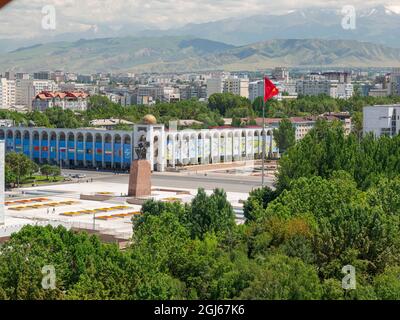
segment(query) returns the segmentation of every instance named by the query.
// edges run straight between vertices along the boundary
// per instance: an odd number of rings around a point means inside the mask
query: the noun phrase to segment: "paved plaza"
[[[128,187],[123,176],[118,183],[114,176],[111,182],[104,178],[90,182],[85,182],[33,187],[20,189],[7,194],[5,214],[5,225],[0,228],[0,238],[5,238],[18,231],[25,225],[49,225],[56,226],[61,225],[69,229],[85,230],[109,236],[119,240],[129,240],[132,235],[132,217],[140,213],[141,206],[126,203]],[[157,186],[152,187],[152,193],[151,198],[161,201],[178,201],[183,203],[190,202],[197,193],[197,188],[176,188],[171,185],[167,189],[165,185]],[[227,192],[227,197],[237,213],[237,223],[243,223],[242,208],[242,201],[247,200],[248,192]],[[112,198],[104,201],[81,200],[81,194],[92,196],[101,195]],[[209,195],[213,188],[206,190]]]

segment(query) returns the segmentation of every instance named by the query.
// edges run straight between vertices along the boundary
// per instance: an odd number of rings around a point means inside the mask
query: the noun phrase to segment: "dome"
[[[148,114],[143,117],[142,121],[144,124],[153,125],[157,124],[157,121],[154,115]]]

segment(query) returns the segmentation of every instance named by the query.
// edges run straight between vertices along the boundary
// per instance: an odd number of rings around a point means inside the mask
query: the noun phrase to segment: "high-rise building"
[[[309,96],[317,96],[323,94],[336,98],[337,96],[337,89],[338,81],[332,81],[324,79],[318,79],[320,80],[314,79],[316,80],[301,80],[297,81],[296,86],[296,90],[298,95]]]
[[[45,91],[54,92],[59,90],[58,85],[52,80],[36,80],[22,79],[16,81],[16,105],[20,106],[24,106],[28,111],[32,110],[32,101],[40,92]]]
[[[390,82],[388,90],[388,94],[391,95],[400,95],[400,68],[393,68],[391,73],[390,76]]]
[[[379,137],[382,135],[394,136],[400,133],[400,105],[377,105],[371,106],[364,107],[363,112],[363,126],[364,134],[370,133],[372,132],[375,136]]]
[[[9,109],[15,106],[16,102],[16,84],[15,80],[9,80],[5,78],[1,78],[0,81],[0,108],[5,109]]]
[[[262,80],[257,80],[259,81],[250,82],[249,85],[249,98],[252,103],[256,98],[264,95],[264,81]]]
[[[350,73],[346,72],[324,72],[326,73],[322,73],[322,75],[326,80],[330,80],[337,81],[340,83],[351,83],[351,77]]]
[[[209,78],[207,81],[207,98],[208,98],[212,95],[217,93],[221,93],[223,92],[224,84],[224,79],[221,77],[212,77],[214,78]]]
[[[244,78],[230,77],[226,79],[225,78],[223,85],[223,92],[226,93],[233,93],[234,95],[238,95],[242,97],[249,98],[249,79]]]
[[[40,72],[35,72],[33,75],[34,80],[50,80],[51,76],[50,72],[48,71],[38,71]]]

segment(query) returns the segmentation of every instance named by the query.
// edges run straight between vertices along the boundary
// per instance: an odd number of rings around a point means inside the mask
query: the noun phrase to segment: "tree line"
[[[255,125],[254,118],[262,116],[262,108],[263,98],[259,97],[253,103],[248,99],[230,93],[212,94],[206,103],[193,99],[172,103],[158,102],[154,105],[136,105],[124,106],[110,101],[107,97],[98,95],[90,97],[88,105],[88,110],[76,112],[55,107],[47,109],[43,112],[35,111],[24,113],[14,111],[0,110],[0,119],[9,119],[14,120],[16,124],[31,125],[60,128],[70,128],[89,127],[92,120],[113,118],[127,120],[134,123],[138,122],[147,114],[153,114],[159,122],[168,126],[169,122],[182,119],[190,119],[199,121],[204,124],[198,128],[206,128],[225,124],[223,118],[233,118],[232,126]],[[353,116],[358,125],[362,125],[362,108],[367,105],[400,103],[400,96],[386,97],[363,97],[356,95],[349,100],[335,99],[325,95],[318,96],[301,96],[297,99],[279,101],[275,100],[268,101],[266,107],[266,117],[283,118],[298,116],[317,115],[327,112],[349,111]],[[122,125],[117,128],[126,130],[127,126]],[[249,119],[243,122],[243,118]]]

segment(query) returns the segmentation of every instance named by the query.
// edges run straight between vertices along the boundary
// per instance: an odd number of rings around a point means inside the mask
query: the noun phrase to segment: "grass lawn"
[[[42,175],[35,175],[37,176],[28,177],[24,178],[21,182],[21,186],[23,187],[32,186],[33,183],[35,183],[35,185],[43,185],[56,182],[60,182],[64,181],[64,177],[60,176],[53,177],[49,176],[48,180],[47,177]]]

